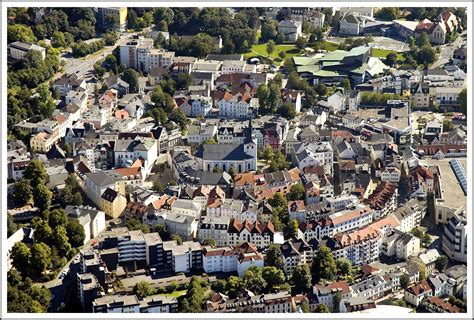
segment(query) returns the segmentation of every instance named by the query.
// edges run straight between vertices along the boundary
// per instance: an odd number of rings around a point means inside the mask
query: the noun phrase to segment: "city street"
[[[452,57],[455,50],[461,45],[466,43],[466,39],[462,35],[466,33],[467,32],[463,32],[462,34],[458,36],[456,40],[451,44],[447,44],[443,45],[440,46],[440,53],[438,59],[431,66],[432,69],[434,69],[442,66],[448,63],[449,61]]]

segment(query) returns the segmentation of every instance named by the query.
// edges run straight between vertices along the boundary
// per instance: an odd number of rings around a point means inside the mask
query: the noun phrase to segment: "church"
[[[205,171],[213,172],[216,168],[224,172],[228,172],[232,166],[236,173],[240,173],[250,171],[255,171],[257,167],[257,139],[252,134],[252,125],[250,120],[249,129],[243,143],[221,144],[223,143],[213,144],[205,144],[196,152],[195,156],[199,166],[199,169]]]

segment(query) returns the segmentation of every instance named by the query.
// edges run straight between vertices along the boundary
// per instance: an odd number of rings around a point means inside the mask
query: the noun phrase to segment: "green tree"
[[[286,52],[284,51],[280,51],[278,54],[278,55],[280,58],[280,59],[284,60],[286,57]]]
[[[284,264],[281,253],[279,244],[270,244],[267,249],[264,262],[266,266],[272,266],[281,269],[283,268]]]
[[[164,187],[160,181],[159,180],[155,180],[153,183],[152,190],[159,193],[162,193],[164,189]]]
[[[337,274],[344,277],[346,276],[350,276],[351,275],[352,265],[351,261],[347,259],[341,258],[343,259],[338,259],[336,260]]]
[[[56,48],[66,47],[66,39],[64,33],[59,31],[55,31],[57,32],[54,32],[51,40],[51,44]]]
[[[435,61],[435,50],[430,46],[425,46],[421,47],[421,48],[418,52],[416,57],[419,64],[422,64],[426,67]]]
[[[330,310],[328,306],[324,304],[319,304],[315,309],[314,313],[330,313]]]
[[[400,15],[399,8],[393,7],[384,7],[377,11],[374,16],[382,20],[391,21],[396,20],[399,16]]]
[[[234,298],[237,297],[238,294],[242,287],[242,279],[236,276],[230,276],[227,280],[225,288],[230,298]]]
[[[21,24],[13,24],[7,26],[7,38],[9,43],[17,41],[27,42],[32,43],[32,42],[36,42],[37,40],[32,30],[29,26]]]
[[[148,225],[142,223],[138,218],[133,217],[126,219],[125,226],[130,230],[142,230],[142,232],[147,233],[151,232],[150,231]]]
[[[180,245],[184,242],[183,241],[180,235],[176,234],[172,234],[171,233],[170,240],[176,241],[178,245]]]
[[[18,242],[13,246],[10,257],[12,260],[12,265],[23,275],[21,276],[25,276],[28,274],[30,266],[31,252],[29,248],[27,247],[25,243],[21,242]]]
[[[459,97],[460,109],[463,114],[466,115],[467,115],[467,88],[465,88],[460,92]]]
[[[139,89],[139,76],[138,72],[131,68],[126,70],[125,71],[122,79],[129,84],[130,93],[137,93]]]
[[[287,201],[285,197],[279,192],[276,192],[274,196],[268,201],[271,206],[275,208],[287,208]]]
[[[345,78],[340,82],[339,86],[344,88],[345,90],[349,90],[351,89],[351,85],[350,81],[346,78]]]
[[[188,312],[196,313],[204,311],[203,310],[204,294],[203,285],[201,281],[197,277],[193,276],[189,285],[189,287],[186,294],[186,301],[187,299],[189,305],[189,309]]]
[[[131,29],[137,29],[138,23],[138,18],[137,14],[134,9],[130,9],[128,10],[127,21],[127,26]]]
[[[205,245],[209,245],[213,247],[217,246],[216,245],[216,243],[215,239],[207,237],[202,241],[202,243],[200,244]]]
[[[269,56],[273,53],[276,47],[275,42],[272,40],[268,40],[266,46],[266,50]]]
[[[68,218],[66,212],[62,208],[60,209],[56,209],[52,210],[49,214],[48,221],[49,227],[54,228],[58,226],[65,226],[68,222]]]
[[[298,221],[294,219],[291,219],[284,227],[284,234],[287,239],[295,237],[298,235]]]
[[[80,192],[76,192],[74,195],[74,199],[73,204],[77,206],[79,206],[83,204],[83,200],[82,195]]]
[[[392,52],[387,55],[385,59],[385,62],[388,66],[393,67],[396,63],[397,59],[397,55],[396,54]]]
[[[213,47],[212,46],[212,37],[209,35],[204,33],[200,33],[195,36],[194,36],[193,40],[191,44],[192,52],[193,55],[198,57],[203,58],[205,57],[212,52]]]
[[[310,313],[310,310],[308,302],[304,301],[305,302],[302,302],[300,306],[303,313]]]
[[[330,249],[325,246],[321,246],[316,253],[313,259],[312,268],[313,282],[318,283],[321,279],[332,280],[335,278],[337,267]]]
[[[431,46],[430,43],[429,37],[426,32],[422,32],[416,40],[415,42],[417,46],[418,47],[420,48],[424,46]]]
[[[328,89],[326,85],[322,83],[315,85],[315,90],[318,95],[323,96],[327,95],[328,93]]]
[[[267,285],[267,291],[270,290],[275,287],[281,285],[286,282],[285,281],[285,275],[283,271],[282,270],[272,266],[265,266],[262,270],[262,276],[265,281],[266,281]]]
[[[297,113],[296,114],[296,109],[294,104],[285,102],[285,103],[282,104],[278,110],[278,113],[283,117],[289,120],[291,120],[295,118]]]
[[[305,38],[300,36],[296,41],[295,44],[298,49],[302,50],[307,46],[307,42]]]
[[[44,184],[40,184],[36,186],[35,191],[33,194],[34,202],[37,207],[42,211],[47,210],[50,206],[51,205],[52,193]]]
[[[83,226],[79,223],[77,219],[70,219],[68,222],[66,229],[67,233],[67,236],[72,247],[76,248],[80,247],[84,244],[85,236],[85,231]]]
[[[41,219],[37,219],[37,220],[33,219],[32,224],[35,231],[34,233],[34,237],[36,242],[41,242],[49,244],[51,243],[52,234],[53,232],[52,228],[48,225],[47,221]]]
[[[449,260],[447,256],[443,255],[439,257],[435,260],[435,266],[437,270],[441,272],[447,267]]]
[[[151,286],[149,282],[143,281],[138,281],[133,288],[133,293],[140,299],[155,294],[155,289]]]
[[[454,127],[452,120],[448,119],[444,119],[443,122],[443,132],[447,132],[452,130]]]
[[[36,160],[36,159],[31,161],[25,170],[24,173],[23,177],[26,179],[30,180],[32,186],[36,186],[38,185],[46,182],[48,176],[44,165],[40,160]]]
[[[311,287],[312,283],[312,279],[310,269],[308,265],[306,264],[303,264],[296,266],[293,272],[292,278],[291,279],[294,286],[295,291],[299,293],[304,293],[308,291]]]
[[[410,279],[408,274],[404,273],[400,276],[400,284],[401,288],[406,289],[407,289],[410,283]]]
[[[31,263],[30,267],[37,275],[41,275],[51,264],[51,250],[49,246],[42,242],[40,243],[36,243],[32,245],[31,250],[31,256],[30,261]]]
[[[266,20],[262,25],[261,30],[261,37],[263,42],[267,42],[272,39],[273,39],[276,33],[276,28],[274,23],[273,22],[273,21]]]
[[[260,268],[256,266],[252,266],[246,270],[242,279],[243,284],[244,288],[245,288],[255,293],[263,293],[266,287],[267,287],[267,283],[263,277],[262,272]]]
[[[18,226],[17,225],[14,221],[12,216],[8,211],[7,213],[7,237],[9,237],[13,234],[18,230]]]
[[[54,246],[58,251],[58,252],[61,257],[65,257],[68,256],[71,250],[71,245],[67,236],[66,227],[65,229],[64,225],[60,225],[56,227],[55,227],[53,231],[52,241]]]
[[[24,178],[22,178],[15,182],[14,189],[13,197],[14,203],[20,206],[26,205],[26,204],[30,203],[33,199],[33,191],[31,186],[30,181]]]
[[[305,195],[306,190],[305,190],[304,186],[300,183],[299,183],[292,185],[290,189],[290,193],[288,195],[288,199],[291,201],[299,200],[303,200]]]

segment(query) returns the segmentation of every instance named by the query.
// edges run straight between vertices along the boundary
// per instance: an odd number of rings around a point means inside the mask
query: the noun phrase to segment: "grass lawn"
[[[321,43],[320,42],[321,50],[331,51],[333,51],[337,50],[339,45],[335,43],[325,41]]]
[[[402,53],[391,50],[387,50],[375,48],[372,48],[372,55],[373,57],[384,58],[390,53],[396,53],[397,57],[397,60],[404,60],[403,55]]]
[[[177,290],[179,291],[175,291],[171,293],[161,293],[158,295],[167,296],[173,297],[177,298],[181,296],[186,294],[187,290]]]
[[[286,57],[285,58],[294,56],[299,54],[300,50],[294,45],[276,45],[275,48],[274,52],[270,55],[270,58],[274,59],[279,58],[279,57],[278,53],[282,51],[286,53]],[[244,54],[245,59],[248,59],[252,57],[256,57],[260,55],[265,57],[269,56],[266,50],[267,46],[265,43],[263,44],[259,44],[252,47],[250,52]]]

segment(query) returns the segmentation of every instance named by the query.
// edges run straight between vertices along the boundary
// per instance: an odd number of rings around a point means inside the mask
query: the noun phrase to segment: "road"
[[[88,79],[92,78],[93,74],[94,64],[98,61],[103,59],[110,54],[119,46],[121,42],[132,37],[135,33],[124,33],[120,33],[120,37],[118,41],[114,45],[105,47],[97,53],[94,53],[80,59],[73,58],[70,51],[62,54],[61,59],[66,61],[65,69],[64,73],[69,74],[76,73],[80,76]],[[53,81],[61,77],[63,73],[58,73],[53,77]]]
[[[432,69],[439,68],[437,67],[441,67],[446,64],[447,64],[452,57],[455,50],[462,45],[466,45],[466,39],[462,35],[466,33],[465,31],[451,44],[445,44],[440,46],[440,53],[438,59],[431,66]]]

